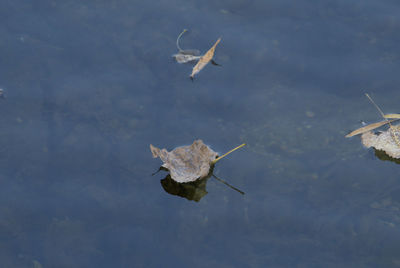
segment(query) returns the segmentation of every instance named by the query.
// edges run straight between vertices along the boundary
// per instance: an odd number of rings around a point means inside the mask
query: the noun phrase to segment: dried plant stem
[[[385,117],[386,118],[396,119],[400,119],[400,114],[386,114]]]
[[[367,93],[366,94],[367,97],[371,102],[377,109],[383,118],[388,122],[390,130],[391,135],[394,140],[399,147],[400,145],[400,141],[396,134],[397,130],[398,129],[394,128],[390,121],[385,117],[385,115],[379,107]]]
[[[379,122],[370,124],[363,127],[357,129],[353,131],[345,136],[346,138],[354,136],[359,134],[363,134],[363,133],[371,131],[384,125],[397,120],[399,119],[391,119],[390,121],[386,121],[386,120]]]
[[[247,144],[242,144],[233,149],[221,156],[217,158],[211,162],[212,165],[219,161],[221,159],[228,155],[236,150],[241,148],[242,147],[246,145]]]
[[[382,111],[379,107],[373,100],[369,95],[370,94],[365,93],[367,94],[365,94],[367,97],[371,102],[377,109],[381,115],[386,121],[387,119]]]
[[[219,178],[213,174],[212,175],[214,178],[227,186],[243,195],[245,194],[244,192],[231,185],[225,181]]]
[[[187,29],[184,29],[179,35],[177,38],[176,43],[176,45],[179,51],[184,51],[180,48],[179,44],[179,41],[181,37],[184,33],[188,31]]]

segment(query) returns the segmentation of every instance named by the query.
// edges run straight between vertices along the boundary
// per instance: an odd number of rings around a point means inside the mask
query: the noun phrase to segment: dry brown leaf
[[[190,78],[193,79],[195,75],[201,71],[213,58],[215,50],[216,47],[221,40],[221,38],[219,38],[211,48],[200,58],[198,62],[193,68]]]
[[[399,159],[400,157],[400,147],[396,139],[400,136],[400,125],[396,125],[398,126],[393,126],[389,129],[379,134],[375,134],[371,131],[364,133],[361,137],[363,145],[367,147],[373,147],[377,150],[381,150],[391,157]]]
[[[380,127],[384,125],[392,122],[398,119],[394,119],[392,120],[388,120],[382,121],[375,123],[373,123],[355,130],[345,136],[346,137],[350,137],[370,131]]]
[[[159,157],[165,163],[161,166],[169,170],[172,179],[180,183],[195,181],[195,180],[206,177],[209,173],[213,161],[217,158],[218,154],[202,142],[202,140],[195,140],[192,145],[178,147],[169,152],[165,149],[159,149],[150,144],[150,148],[154,158]]]

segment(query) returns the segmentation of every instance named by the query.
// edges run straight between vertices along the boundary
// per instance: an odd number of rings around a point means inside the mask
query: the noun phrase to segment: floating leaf
[[[195,140],[192,145],[179,147],[170,152],[165,149],[160,150],[152,145],[150,147],[154,158],[159,157],[164,163],[162,166],[166,168],[170,171],[171,178],[180,183],[194,181],[200,178],[206,177],[209,173],[212,161],[217,158],[218,154],[206,145],[200,140]]]
[[[358,134],[362,134],[361,137],[363,145],[367,147],[372,147],[378,150],[383,151],[389,156],[396,159],[400,158],[400,125],[394,126],[391,123],[396,120],[400,119],[396,117],[396,114],[385,115],[379,107],[367,93],[366,95],[367,97],[377,109],[385,121],[380,122],[372,124],[366,126],[356,130],[345,136],[350,137]],[[373,133],[372,130],[384,125],[389,124],[389,130],[385,131],[378,134]],[[390,120],[386,118],[395,118]]]
[[[390,120],[387,119],[387,118],[379,107],[369,95],[369,94],[365,93],[366,96],[376,108],[381,115],[385,120],[386,121],[383,121],[371,124],[358,129],[352,132],[345,136],[346,137],[350,137],[370,131],[386,124],[389,124],[389,127],[392,128],[391,122],[396,121],[394,120],[400,119],[400,117],[396,119]],[[390,117],[393,118],[397,118],[395,117]]]
[[[399,119],[400,119],[400,114],[388,114],[384,115],[385,118],[394,119],[392,118]]]
[[[202,57],[200,56],[195,56],[191,54],[187,54],[180,52],[178,53],[173,55],[173,56],[177,62],[181,64],[184,63],[188,63],[190,62],[199,60]]]
[[[390,129],[379,134],[374,134],[372,131],[364,133],[361,137],[363,145],[367,147],[373,147],[377,150],[382,150],[388,155],[393,158],[400,159],[400,147],[398,144],[398,137],[400,137],[400,125],[392,126]]]
[[[396,127],[396,128],[392,126],[391,121],[386,118],[383,112],[379,107],[367,93],[366,95],[367,97],[373,104],[377,109],[383,118],[388,122],[390,130],[391,135],[393,139],[396,143],[399,148],[400,148],[400,143],[398,131],[398,127]]]
[[[179,46],[179,41],[182,35],[186,32],[187,32],[187,29],[184,29],[178,37],[176,41],[176,45],[178,49],[178,53],[172,55],[178,63],[186,63],[199,60],[201,58],[200,53],[200,51],[195,49],[189,49],[185,50],[181,49],[180,44]]]
[[[394,119],[392,120],[388,120],[382,121],[375,123],[370,124],[355,130],[345,136],[346,137],[351,137],[360,134],[362,134],[380,127],[384,125],[392,122],[398,119]]]
[[[150,144],[150,149],[154,158],[159,157],[163,162],[162,168],[163,167],[169,170],[172,179],[180,183],[191,182],[206,177],[215,163],[227,155],[244,146],[246,144],[243,144],[235,148],[218,158],[218,154],[200,140],[195,140],[192,145],[178,147],[169,152],[165,149],[159,149]]]
[[[211,48],[199,59],[198,63],[194,66],[191,74],[190,77],[193,81],[194,76],[198,73],[211,61],[216,65],[219,65],[214,62],[213,61],[213,57],[215,52],[215,49],[218,44],[221,40],[221,38],[219,38]]]

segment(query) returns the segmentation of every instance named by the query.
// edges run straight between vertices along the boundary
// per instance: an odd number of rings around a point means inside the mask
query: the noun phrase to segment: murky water
[[[373,122],[381,120],[379,114],[364,95],[367,91],[386,113],[399,113],[399,51],[400,7],[397,1],[266,1],[255,0],[214,1],[38,1],[15,0],[0,2],[0,86],[4,91],[5,99],[0,99],[0,267],[357,267],[400,267],[400,180],[398,163],[379,159],[373,151],[362,147],[359,137],[347,139],[343,136],[362,125],[359,121]],[[246,193],[242,195],[212,177],[186,189],[165,178],[166,172],[155,173],[162,162],[152,159],[148,144],[169,149],[192,143],[196,139],[201,139],[221,154],[244,142],[248,145],[216,164],[214,174]],[[216,50],[215,59],[222,67],[210,65],[205,67],[192,82],[189,78],[192,65],[178,65],[170,56],[177,52],[175,38],[185,28],[190,30],[181,40],[182,48],[198,49],[204,54],[220,36],[222,40]]]

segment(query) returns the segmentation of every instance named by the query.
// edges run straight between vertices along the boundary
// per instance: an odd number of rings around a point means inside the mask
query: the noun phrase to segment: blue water
[[[368,92],[386,113],[399,113],[400,6],[397,1],[271,1],[249,0],[221,1],[4,1],[0,2],[0,85],[6,97],[0,101],[0,267],[358,267],[400,267],[400,192],[399,165],[393,161],[380,160],[373,151],[362,147],[359,137],[343,138],[348,132],[361,126],[360,121],[373,122],[381,120],[380,115],[364,95]],[[196,201],[166,191],[160,182],[168,174],[162,171],[152,176],[162,162],[152,158],[149,144],[170,150],[178,146],[191,144],[196,139],[200,139],[221,154],[242,143],[248,145],[216,164],[214,174],[246,193],[242,195],[211,177],[199,186]],[[192,65],[178,65],[170,56],[176,52],[175,39],[184,28],[190,29],[181,40],[182,48],[198,49],[204,53],[221,36],[222,41],[216,49],[215,60],[223,67],[206,66],[192,82],[189,78]]]

